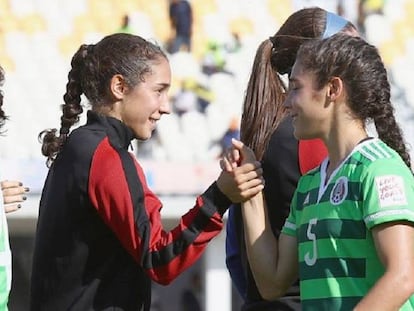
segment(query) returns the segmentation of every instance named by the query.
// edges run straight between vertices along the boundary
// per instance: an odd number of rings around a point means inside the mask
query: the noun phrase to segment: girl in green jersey
[[[4,180],[0,182],[0,264],[0,311],[8,310],[8,303],[11,286],[12,276],[12,257],[10,247],[8,225],[6,217],[6,213],[14,212],[20,208],[22,202],[26,200],[26,194],[29,190],[29,188],[24,186],[20,181],[10,180]],[[3,94],[0,90],[0,128],[2,128],[6,121],[7,117],[3,109]],[[5,80],[3,68],[0,65],[0,86],[2,86]],[[1,169],[0,170],[0,174],[2,174]]]
[[[278,242],[271,231],[262,194],[258,195],[242,205],[246,245],[249,262],[261,295],[270,300],[282,296],[298,275],[300,280],[302,306],[304,311],[367,310],[414,310],[414,203],[414,180],[410,165],[410,159],[390,101],[390,86],[385,68],[377,49],[360,38],[339,34],[323,40],[311,40],[301,46],[290,76],[286,105],[293,119],[295,137],[299,139],[321,138],[328,149],[328,156],[320,166],[301,177],[292,202],[290,213]],[[234,151],[222,161],[222,168],[232,170],[237,164],[254,161],[255,157],[251,150],[238,141],[234,141]],[[374,122],[379,138],[369,137],[366,127],[368,121]]]

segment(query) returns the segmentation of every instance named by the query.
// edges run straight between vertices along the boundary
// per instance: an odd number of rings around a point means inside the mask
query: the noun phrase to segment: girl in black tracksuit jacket
[[[209,241],[219,233],[223,226],[222,216],[232,201],[240,202],[248,198],[238,192],[239,186],[228,173],[222,172],[218,178],[204,193],[197,197],[194,207],[182,217],[178,225],[169,232],[163,230],[160,213],[162,205],[158,198],[148,187],[142,168],[133,154],[128,151],[132,138],[148,139],[162,115],[170,112],[167,93],[171,77],[169,65],[166,57],[159,47],[137,36],[119,33],[105,37],[95,45],[82,45],[73,57],[62,108],[61,127],[57,136],[55,129],[43,131],[40,136],[43,142],[42,151],[47,158],[50,167],[41,196],[32,269],[30,310],[75,310],[115,310],[126,311],[149,310],[151,298],[151,280],[161,284],[168,284],[201,256]],[[69,133],[70,127],[77,122],[82,109],[81,94],[86,96],[92,106],[87,116],[87,123]],[[261,190],[260,165],[246,167],[246,173],[254,171],[256,186],[252,187],[252,195]]]

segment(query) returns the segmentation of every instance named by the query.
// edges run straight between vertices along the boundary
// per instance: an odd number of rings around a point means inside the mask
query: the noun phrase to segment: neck
[[[329,136],[325,139],[325,143],[327,147],[329,156],[329,163],[328,170],[329,174],[339,166],[342,162],[353,150],[360,142],[368,137],[368,135],[364,128],[359,126],[355,127],[355,126],[348,125],[346,129],[341,129],[339,128],[335,131],[329,134]]]

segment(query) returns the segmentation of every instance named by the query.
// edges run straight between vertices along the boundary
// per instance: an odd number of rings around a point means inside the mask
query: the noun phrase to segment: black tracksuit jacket
[[[87,124],[73,131],[49,170],[42,193],[36,234],[31,283],[31,301],[30,310],[74,310],[78,311],[87,310],[149,310],[151,287],[151,280],[161,284],[169,283],[199,258],[210,240],[220,232],[223,226],[222,215],[231,203],[220,191],[214,182],[197,200],[194,207],[182,217],[178,225],[169,232],[163,230],[160,217],[161,203],[157,197],[147,186],[142,168],[128,149],[133,136],[131,131],[117,119],[101,116],[89,110]]]

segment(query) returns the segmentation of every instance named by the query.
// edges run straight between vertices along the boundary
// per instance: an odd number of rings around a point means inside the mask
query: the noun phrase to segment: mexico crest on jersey
[[[344,176],[338,178],[333,188],[332,189],[330,196],[330,200],[331,204],[335,205],[339,205],[340,204],[346,199],[348,192],[348,178]]]

